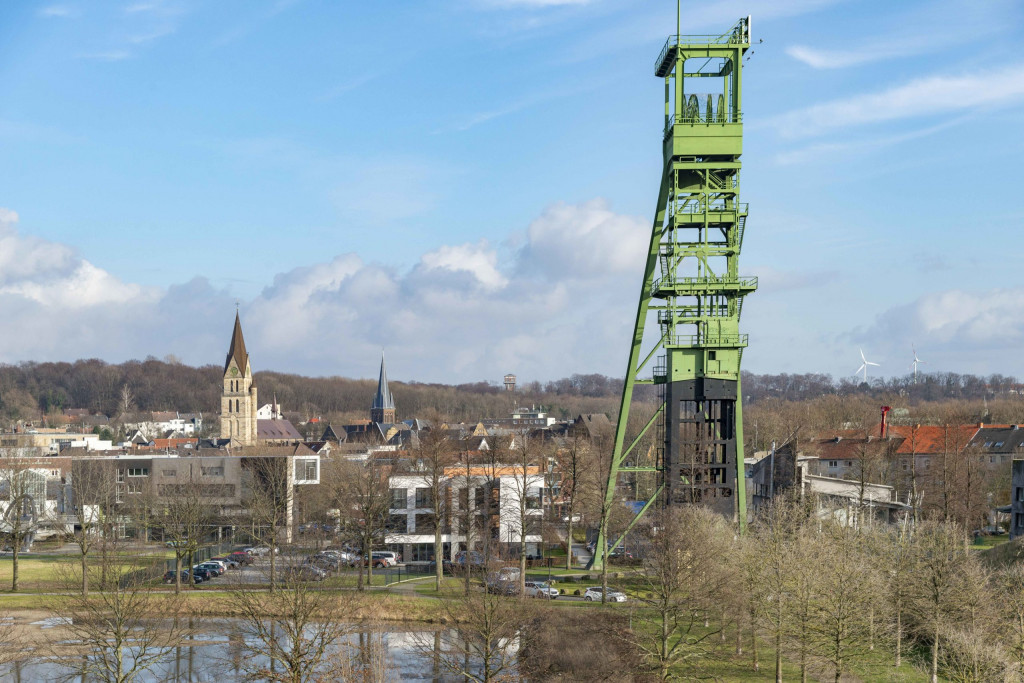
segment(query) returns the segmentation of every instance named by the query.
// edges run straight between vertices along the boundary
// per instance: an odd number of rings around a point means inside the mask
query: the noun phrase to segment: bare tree
[[[336,618],[349,619],[356,599],[352,593],[326,590],[302,580],[299,572],[287,573],[281,590],[270,592],[239,584],[231,591],[229,600],[240,615],[244,646],[251,656],[243,662],[242,667],[249,680],[278,681],[285,683],[301,683],[334,679],[333,675],[344,669],[338,656],[339,640],[352,630],[352,624]]]
[[[54,657],[71,665],[90,679],[112,683],[126,683],[136,680],[150,670],[191,632],[190,621],[184,615],[182,596],[152,593],[144,586],[143,579],[133,567],[120,565],[111,571],[116,573],[106,590],[95,591],[86,596],[79,593],[63,596],[54,602],[53,611],[64,618],[62,627],[69,635],[52,646]],[[70,578],[70,584],[78,583],[76,578]]]
[[[129,384],[125,383],[122,386],[118,395],[118,404],[117,408],[119,418],[123,421],[126,416],[130,414],[134,406],[135,396]]]
[[[440,590],[443,578],[443,562],[444,558],[442,537],[446,530],[451,528],[451,484],[449,469],[455,462],[451,443],[445,430],[432,429],[420,434],[419,442],[413,453],[416,459],[415,473],[418,477],[423,488],[427,489],[433,516],[435,576],[435,590]],[[416,531],[420,532],[420,519],[416,520]]]
[[[465,540],[466,560],[460,569],[463,574],[463,582],[464,594],[468,595],[471,589],[471,583],[472,563],[470,559],[478,533],[486,534],[486,524],[481,524],[479,530],[477,524],[478,514],[477,505],[482,506],[486,511],[486,500],[477,501],[474,494],[478,487],[475,486],[474,466],[472,454],[469,450],[463,449],[456,455],[457,467],[457,475],[452,481],[452,486],[458,490],[458,515],[459,529]]]
[[[80,552],[81,572],[81,594],[87,597],[89,590],[89,554],[97,543],[105,545],[106,536],[112,533],[118,514],[117,497],[116,466],[114,462],[105,460],[79,461],[71,474],[71,504],[67,507],[74,525],[72,537]],[[105,570],[101,576],[101,582],[105,577]]]
[[[821,578],[817,570],[820,565],[819,554],[824,545],[815,529],[805,526],[796,532],[788,557],[790,569],[787,593],[784,638],[785,647],[796,659],[799,667],[801,683],[807,683],[812,658],[816,655],[815,646],[815,634],[810,625],[816,609],[816,601],[821,590]]]
[[[903,525],[878,530],[881,550],[878,558],[883,569],[882,577],[884,582],[885,596],[889,604],[892,623],[892,635],[894,647],[894,666],[898,668],[902,664],[903,646],[907,632],[906,613],[913,596],[914,584],[919,579],[916,575],[917,555],[910,527]]]
[[[918,635],[931,646],[930,677],[932,683],[938,682],[940,644],[949,627],[961,618],[965,600],[963,573],[964,565],[975,560],[968,553],[964,532],[958,525],[939,522],[924,522],[918,526],[915,536],[917,555],[916,579],[911,597],[910,610],[915,620]]]
[[[508,498],[509,502],[513,502],[518,536],[519,573],[517,590],[520,598],[525,598],[525,583],[526,577],[528,536],[539,532],[539,519],[533,511],[541,512],[541,500],[539,488],[539,470],[540,444],[533,439],[526,429],[515,436],[514,446],[510,454],[510,471],[514,497]]]
[[[865,661],[870,654],[873,631],[871,615],[878,601],[879,587],[877,574],[862,546],[863,542],[859,531],[853,527],[829,523],[824,528],[823,546],[819,546],[818,563],[814,569],[820,577],[820,590],[814,602],[813,615],[809,625],[817,651],[833,668],[836,683],[854,664]]]
[[[515,647],[523,625],[529,617],[530,606],[481,590],[467,594],[451,593],[442,598],[443,609],[450,628],[441,635],[441,642],[436,645],[433,638],[421,638],[417,645],[420,655],[439,663],[442,668],[471,681],[490,683],[519,680],[516,668],[517,653]]]
[[[631,632],[636,645],[647,655],[659,677],[665,681],[672,677],[674,668],[687,667],[689,675],[698,676],[701,661],[711,653],[721,626],[709,627],[707,616],[721,596],[729,590],[726,568],[732,549],[732,533],[721,517],[703,507],[686,506],[667,509],[657,517],[649,528],[646,558],[636,577],[643,587],[639,594],[643,608],[634,612],[633,620],[637,624]]]
[[[0,457],[0,530],[5,538],[9,540],[12,551],[12,592],[17,592],[19,587],[19,557],[23,549],[30,544],[45,515],[46,493],[45,474],[31,467],[28,460],[20,457],[16,452]]]
[[[364,564],[366,571],[366,581],[372,584],[372,551],[377,541],[383,537],[387,527],[391,503],[389,483],[390,468],[379,455],[370,455],[364,463],[354,462],[339,462],[332,467],[329,476],[330,484],[335,492],[341,514],[355,530],[366,561],[359,562],[358,589],[364,591]]]
[[[747,584],[752,588],[751,603],[756,613],[756,620],[765,625],[774,642],[775,652],[775,681],[782,683],[782,669],[783,641],[790,628],[790,608],[789,601],[794,588],[793,581],[802,570],[795,558],[795,546],[805,517],[801,508],[791,501],[780,497],[776,499],[764,509],[755,521],[742,556],[745,572],[753,578]]]
[[[572,555],[573,535],[575,518],[578,508],[578,492],[583,488],[581,479],[583,474],[583,467],[589,447],[589,442],[581,438],[577,433],[572,436],[564,449],[558,452],[558,457],[563,478],[561,488],[564,503],[563,510],[567,519],[566,536],[566,570],[572,570]]]
[[[1018,676],[1024,677],[1024,564],[1015,563],[1001,569],[995,576],[995,585],[1001,598],[999,605],[1007,631],[1003,635],[1005,642],[1016,662]]]
[[[247,457],[243,465],[245,472],[245,491],[244,504],[248,512],[251,522],[250,532],[258,542],[269,547],[269,580],[271,593],[276,590],[277,555],[282,535],[286,533],[292,523],[291,514],[293,495],[293,483],[290,475],[288,458],[268,456],[260,457]]]
[[[188,579],[190,584],[195,582],[192,570],[193,559],[207,534],[215,516],[215,510],[209,503],[203,484],[193,479],[181,483],[167,484],[161,485],[160,498],[163,506],[162,525],[164,535],[172,544],[176,558],[175,593],[180,592],[183,562],[187,557]]]

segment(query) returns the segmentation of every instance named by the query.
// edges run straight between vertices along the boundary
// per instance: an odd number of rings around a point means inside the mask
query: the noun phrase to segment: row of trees
[[[715,656],[729,647],[738,655],[747,652],[751,669],[760,670],[763,648],[767,644],[777,682],[795,666],[800,680],[832,678],[837,682],[849,673],[889,680],[897,678],[895,671],[909,658],[928,671],[930,678],[963,681],[1019,680],[1024,674],[1024,567],[1018,564],[994,570],[969,549],[965,531],[954,523],[922,522],[916,525],[852,527],[812,513],[814,508],[784,500],[766,509],[745,537],[737,538],[720,518],[700,508],[687,507],[663,513],[649,529],[651,548],[640,576],[645,588],[632,637],[665,679],[682,672],[699,678]],[[735,636],[732,645],[726,642],[727,630]]]

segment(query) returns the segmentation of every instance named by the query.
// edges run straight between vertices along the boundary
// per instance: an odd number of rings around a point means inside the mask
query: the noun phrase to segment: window
[[[1018,502],[1024,502],[1024,487],[1015,487],[1015,500]]]
[[[467,487],[463,487],[458,490],[458,505],[461,510],[467,510],[469,507],[469,490]]]
[[[201,467],[201,472],[203,476],[224,476],[224,470],[223,466],[212,466],[210,467]]]
[[[123,483],[125,480],[125,471],[121,469],[118,469],[116,475],[116,481],[119,483]]]
[[[422,487],[415,490],[415,508],[433,508],[432,502],[431,489]]]
[[[127,477],[144,477],[149,476],[149,468],[143,467],[137,467],[133,468],[128,468],[127,473]]]
[[[1004,442],[1003,441],[999,441],[994,444],[994,448],[999,448],[1003,446],[1004,444]]]
[[[164,469],[161,473],[162,473],[162,476],[167,477],[176,477],[176,470],[171,469],[171,470]]]
[[[992,455],[994,456],[990,456],[990,463],[994,464],[995,462],[996,464],[996,456]]]
[[[406,514],[391,514],[388,519],[387,524],[387,531],[394,533],[407,533],[408,529],[408,520]]]
[[[407,509],[407,488],[390,488],[391,498],[391,502],[390,509]]]
[[[835,468],[839,466],[838,460],[829,460],[828,463],[828,467],[833,468]]]
[[[542,505],[542,501],[540,488],[533,487],[526,490],[526,509],[541,509]]]
[[[415,515],[415,533],[420,534],[431,534],[435,532],[436,525],[435,516],[431,513],[423,513]]]
[[[319,480],[318,473],[318,461],[314,459],[306,458],[295,460],[295,480],[300,481],[315,482]]]
[[[434,560],[434,545],[431,543],[423,543],[419,544],[413,544],[411,547],[411,557],[409,561],[416,562],[428,562]]]

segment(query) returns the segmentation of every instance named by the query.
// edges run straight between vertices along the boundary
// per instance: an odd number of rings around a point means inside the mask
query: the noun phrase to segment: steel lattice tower
[[[751,44],[749,16],[720,36],[673,35],[668,39],[655,64],[655,75],[665,81],[665,125],[663,141],[663,171],[621,402],[606,493],[606,507],[613,505],[621,477],[654,472],[658,485],[632,523],[654,504],[670,505],[688,503],[707,505],[742,526],[745,520],[740,364],[748,336],[739,333],[739,323],[744,297],[757,288],[757,278],[739,276],[738,263],[747,216],[747,205],[739,202],[742,131],[741,82],[743,56]],[[626,433],[635,385],[659,384],[661,404],[653,416],[627,446]],[[604,561],[606,540],[599,536],[592,566],[599,567]],[[653,428],[654,448],[640,447]]]

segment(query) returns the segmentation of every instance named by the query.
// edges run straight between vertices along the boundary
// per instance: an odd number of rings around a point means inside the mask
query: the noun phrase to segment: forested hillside
[[[58,413],[67,408],[85,408],[114,417],[124,411],[127,398],[131,410],[176,410],[182,412],[215,413],[219,408],[222,369],[218,366],[194,367],[171,361],[152,358],[112,365],[96,359],[64,363],[26,363],[0,366],[0,415],[9,420]],[[812,401],[820,412],[840,404],[847,406],[822,422],[846,419],[852,414],[873,415],[879,400],[908,407],[953,400],[979,402],[977,414],[985,418],[982,401],[1023,402],[1016,379],[999,375],[985,377],[940,372],[921,376],[916,384],[910,376],[872,380],[871,386],[820,374],[743,375],[743,392],[750,414],[792,402]],[[267,371],[255,373],[261,404],[276,398],[287,413],[305,418],[315,416],[338,421],[365,418],[375,389],[375,381],[333,377],[311,377]],[[457,385],[431,384],[391,380],[400,418],[423,417],[436,413],[458,421],[509,415],[513,399],[500,385],[483,382]],[[583,412],[617,413],[623,380],[598,374],[578,374],[545,383],[529,382],[518,387],[515,398],[522,405],[543,405],[556,417],[567,417]],[[645,385],[633,393],[638,400],[655,401],[657,389]]]

